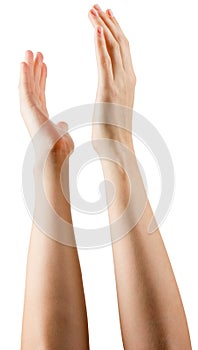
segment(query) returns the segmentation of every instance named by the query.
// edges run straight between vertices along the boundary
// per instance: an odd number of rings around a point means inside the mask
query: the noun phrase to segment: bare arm
[[[113,251],[116,281],[121,327],[124,347],[126,350],[175,349],[187,350],[191,348],[187,324],[185,315],[178,289],[167,253],[158,228],[152,235],[148,234],[149,225],[153,215],[144,187],[139,170],[136,158],[131,135],[129,116],[132,112],[135,86],[136,81],[131,60],[129,45],[117,21],[110,11],[104,12],[96,7],[89,12],[89,17],[95,29],[95,39],[99,78],[97,96],[96,115],[103,123],[93,127],[93,145],[101,157],[105,148],[111,149],[112,159],[118,161],[119,165],[114,162],[102,160],[102,165],[105,179],[110,181],[114,184],[115,192],[115,198],[109,209],[110,226],[113,243]],[[126,227],[131,227],[123,238],[115,241],[120,235],[118,226],[113,223],[121,217],[124,235]],[[122,128],[108,124],[121,121]],[[126,213],[122,220],[122,212],[127,208]],[[127,176],[123,169],[127,169]]]
[[[87,319],[85,301],[80,266],[73,232],[60,232],[57,218],[61,218],[72,225],[70,205],[63,195],[60,180],[61,169],[65,160],[73,150],[73,141],[67,133],[67,127],[66,123],[60,123],[57,128],[53,123],[48,122],[48,114],[45,102],[45,84],[47,72],[42,55],[38,53],[35,60],[31,51],[27,51],[25,61],[21,66],[21,70],[19,90],[20,92],[21,112],[30,134],[33,137],[46,121],[47,125],[39,139],[40,144],[35,144],[37,151],[35,169],[35,185],[36,191],[35,216],[32,228],[28,257],[26,285],[21,347],[23,350],[52,349],[68,350],[73,349],[85,350],[89,349]],[[40,179],[43,179],[47,198],[58,217],[53,217],[48,211],[48,209],[42,201],[40,187]],[[46,160],[45,168],[39,157],[45,147],[47,140],[53,144],[53,138],[58,140],[52,147]],[[70,234],[70,241],[74,243],[72,247],[58,242],[58,236]],[[49,232],[38,226],[39,217],[53,229],[53,236],[48,237]],[[68,189],[69,184],[68,177],[69,165],[68,161],[64,171],[65,182],[64,187]],[[61,137],[57,138],[60,130],[62,130]]]

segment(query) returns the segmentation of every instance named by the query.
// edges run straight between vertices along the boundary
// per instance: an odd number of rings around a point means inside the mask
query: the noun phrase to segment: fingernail
[[[108,8],[107,13],[109,16],[110,17],[114,17],[113,13],[111,9],[109,9]]]
[[[29,60],[33,61],[34,56],[31,50],[27,50],[25,53],[25,55],[28,59]]]
[[[43,60],[43,54],[41,52],[37,52],[37,57],[41,60]]]
[[[101,36],[103,35],[103,28],[101,27],[97,27],[97,34]]]
[[[93,7],[90,12],[94,17],[98,17],[98,13]]]
[[[95,4],[94,7],[96,10],[101,11],[101,9],[99,5],[97,4]]]

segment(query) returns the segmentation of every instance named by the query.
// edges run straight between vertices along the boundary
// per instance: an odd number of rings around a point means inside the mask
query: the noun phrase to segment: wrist
[[[34,169],[35,189],[35,208],[40,208],[43,212],[48,211],[48,204],[64,219],[68,220],[68,218],[71,218],[70,197],[69,190],[69,162],[65,162],[61,168],[60,164],[53,164],[46,162],[46,166],[35,165]],[[40,207],[42,202],[42,208]]]
[[[116,141],[131,148],[132,146],[132,118],[133,112],[132,108],[120,104],[112,103],[106,103],[102,102],[100,103],[96,103],[94,109],[93,121],[92,136],[93,144],[97,140],[110,139],[108,140]]]

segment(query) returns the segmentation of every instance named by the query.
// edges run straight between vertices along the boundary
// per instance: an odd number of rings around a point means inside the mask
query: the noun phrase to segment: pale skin
[[[104,121],[103,125],[93,126],[93,144],[100,155],[100,150],[94,141],[98,139],[113,140],[125,146],[129,151],[125,157],[116,146],[113,150],[121,165],[129,164],[130,176],[134,181],[131,185],[131,193],[129,189],[129,181],[122,169],[112,162],[102,161],[102,165],[105,179],[109,180],[115,185],[116,193],[113,204],[109,208],[109,220],[111,224],[121,215],[129,199],[129,193],[133,194],[133,203],[130,207],[129,222],[133,216],[137,220],[134,203],[138,203],[140,196],[145,200],[145,207],[141,216],[132,229],[121,239],[112,243],[120,320],[124,350],[156,350],[160,349],[181,350],[191,349],[188,327],[181,299],[167,253],[158,228],[152,235],[148,234],[149,224],[153,215],[150,205],[146,196],[136,160],[131,131],[108,125]],[[74,349],[79,350],[89,349],[88,328],[85,301],[80,266],[76,248],[63,245],[46,236],[33,222],[28,258],[22,337],[22,350],[49,349],[67,350]],[[129,45],[117,21],[110,10],[104,12],[96,5],[89,11],[89,18],[95,30],[95,42],[98,67],[98,85],[96,102],[103,103],[117,104],[132,110],[133,106],[136,79],[133,69]],[[38,53],[34,59],[32,51],[27,51],[21,67],[19,90],[20,94],[21,112],[29,132],[32,137],[49,118],[46,106],[45,89],[47,70],[42,54]],[[67,131],[66,123],[60,123],[58,127],[51,123],[46,135],[49,140],[63,130],[65,134],[60,136],[59,140],[50,151],[44,172],[44,182],[47,196],[58,214],[72,224],[70,204],[63,195],[60,184],[60,172],[63,162],[73,150],[73,142]],[[42,168],[39,159],[35,166],[35,183],[37,177],[42,175]],[[68,168],[66,168],[66,186],[69,186],[68,179]],[[133,183],[138,183],[138,191],[133,187]],[[113,238],[115,233],[112,224],[111,233]]]
[[[77,250],[76,248],[63,245],[43,234],[33,222],[28,257],[24,311],[21,350],[50,349],[81,349],[85,350],[89,348],[88,331],[86,310],[81,273]],[[20,83],[19,85],[21,108],[21,112],[31,137],[37,132],[38,128],[42,126],[49,118],[46,106],[45,97],[45,87],[47,72],[46,66],[43,62],[42,54],[38,53],[34,59],[32,51],[26,51],[25,60],[21,65]],[[44,174],[44,183],[47,195],[54,208],[59,215],[68,222],[72,222],[70,206],[63,195],[60,183],[60,173],[63,162],[73,149],[73,141],[67,132],[54,146],[50,151]],[[37,178],[42,176],[42,167],[37,156],[35,167],[35,183]],[[49,140],[56,132],[56,127],[52,124],[46,136]],[[68,126],[64,123],[60,123],[58,126],[66,131]],[[76,329],[78,329],[78,336],[76,336]],[[45,208],[41,208],[44,214]],[[52,226],[57,223],[51,222]],[[37,210],[37,201],[35,210]]]

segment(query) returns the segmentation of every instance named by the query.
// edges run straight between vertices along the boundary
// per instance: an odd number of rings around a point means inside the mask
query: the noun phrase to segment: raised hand
[[[105,102],[114,103],[129,107],[133,106],[135,84],[136,80],[132,64],[129,43],[116,19],[113,15],[112,11],[110,10],[103,12],[97,4],[89,11],[89,17],[95,29],[95,40],[96,52],[98,67],[98,88],[96,102]]]
[[[25,62],[21,63],[19,90],[21,110],[22,115],[33,141],[36,157],[35,172],[35,208],[28,256],[26,286],[21,346],[21,350],[50,349],[57,349],[61,350],[70,348],[88,350],[89,346],[86,310],[81,273],[77,250],[75,246],[75,237],[73,231],[71,212],[69,200],[69,165],[68,158],[73,149],[73,142],[67,131],[67,125],[64,121],[56,125],[50,121],[46,105],[45,90],[47,68],[43,61],[42,53],[38,53],[35,58],[31,51],[26,51]],[[75,335],[78,328],[78,336]],[[60,244],[63,242],[68,245]],[[66,199],[65,192],[68,195]],[[60,225],[63,221],[64,225]]]
[[[44,133],[40,132],[40,139],[42,136],[42,140],[38,140],[44,145],[47,141],[49,146],[51,142],[51,154],[56,156],[61,154],[61,160],[72,152],[74,145],[70,136],[67,132],[67,125],[65,122],[61,122],[56,125],[49,120],[49,116],[46,105],[45,89],[47,74],[47,67],[43,60],[43,54],[38,52],[35,58],[32,52],[28,50],[25,54],[25,61],[21,63],[20,79],[19,84],[20,109],[23,118],[31,137],[34,137],[37,132],[43,128]]]
[[[150,225],[153,215],[146,193],[139,169],[132,142],[132,111],[136,79],[134,74],[128,42],[123,33],[117,21],[110,10],[104,12],[96,5],[89,11],[89,17],[95,29],[95,41],[98,66],[98,85],[96,103],[93,121],[93,145],[100,156],[106,185],[111,182],[114,188],[114,198],[109,198],[109,192],[107,187],[108,209],[110,224],[118,300],[122,337],[125,350],[138,349],[174,349],[191,350],[191,345],[185,315],[175,279],[160,233],[158,229],[151,235],[148,234]]]
[[[93,120],[94,124],[92,131],[93,144],[97,152],[100,153],[100,148],[94,140],[106,138],[112,139],[121,143],[132,149],[132,107],[133,107],[136,78],[134,72],[130,51],[129,43],[111,10],[103,11],[96,4],[89,12],[89,18],[95,29],[95,40],[96,54],[98,69],[98,85],[96,97],[96,102],[101,104],[96,104],[96,109]],[[114,125],[120,126],[115,127]]]

